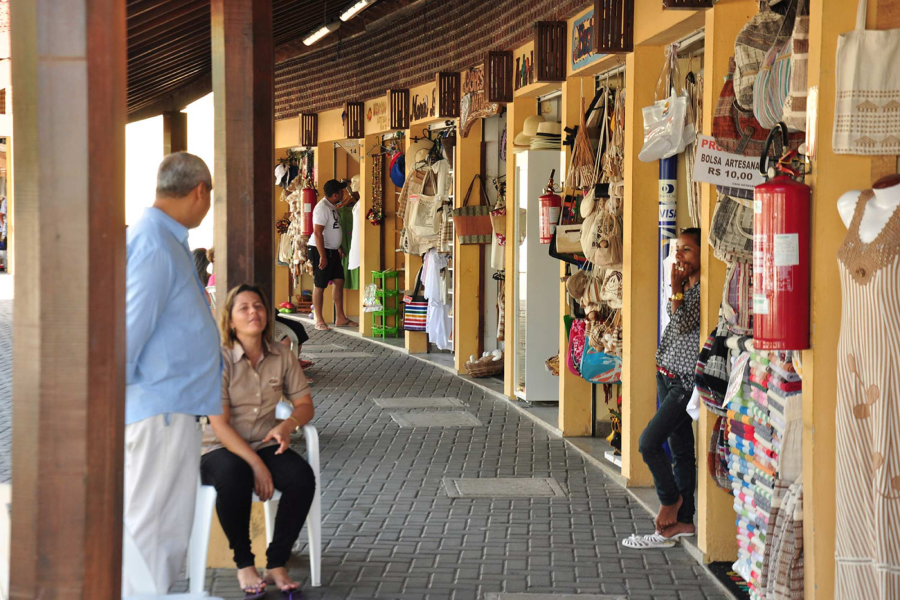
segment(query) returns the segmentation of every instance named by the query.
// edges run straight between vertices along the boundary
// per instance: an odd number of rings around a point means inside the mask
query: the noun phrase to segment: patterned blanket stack
[[[790,353],[768,353],[753,351],[743,353],[734,361],[725,406],[728,415],[729,473],[737,518],[738,559],[733,568],[748,582],[753,600],[803,599],[802,538],[802,496],[801,473],[802,441],[802,382],[794,367]]]

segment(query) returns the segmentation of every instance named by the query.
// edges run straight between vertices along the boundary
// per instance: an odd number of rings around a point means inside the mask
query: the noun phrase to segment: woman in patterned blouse
[[[675,539],[695,534],[693,520],[695,511],[694,496],[696,481],[696,463],[692,420],[686,410],[694,385],[694,372],[699,353],[700,315],[700,253],[701,233],[699,228],[690,228],[682,232],[675,244],[675,260],[671,273],[671,294],[667,307],[670,320],[663,334],[656,354],[659,409],[640,436],[639,449],[653,476],[661,506],[655,521],[660,545],[671,545]],[[673,461],[669,460],[663,446],[668,441]]]

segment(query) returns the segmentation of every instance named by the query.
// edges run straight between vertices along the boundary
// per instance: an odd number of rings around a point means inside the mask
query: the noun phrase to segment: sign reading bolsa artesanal
[[[706,136],[697,136],[695,165],[693,175],[694,181],[702,182],[727,187],[752,189],[756,186],[765,182],[765,178],[759,171],[759,157],[749,157],[726,152],[716,145],[714,138]]]

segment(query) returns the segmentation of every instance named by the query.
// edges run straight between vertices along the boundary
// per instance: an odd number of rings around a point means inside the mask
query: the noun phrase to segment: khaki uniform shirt
[[[263,445],[262,441],[273,427],[277,425],[275,414],[276,405],[283,398],[292,403],[310,393],[310,388],[296,357],[281,344],[264,342],[264,354],[254,370],[240,343],[235,343],[234,349],[222,348],[223,365],[222,398],[223,407],[230,408],[230,423],[239,435],[255,450],[278,444],[272,440]],[[211,428],[208,424],[204,426],[203,454],[223,447]]]

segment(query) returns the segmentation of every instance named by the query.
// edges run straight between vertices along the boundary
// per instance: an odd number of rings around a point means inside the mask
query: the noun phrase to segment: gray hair
[[[201,183],[205,183],[212,190],[212,179],[209,169],[202,159],[186,152],[177,152],[166,156],[160,164],[157,177],[156,196],[163,197],[180,198],[188,194]]]

